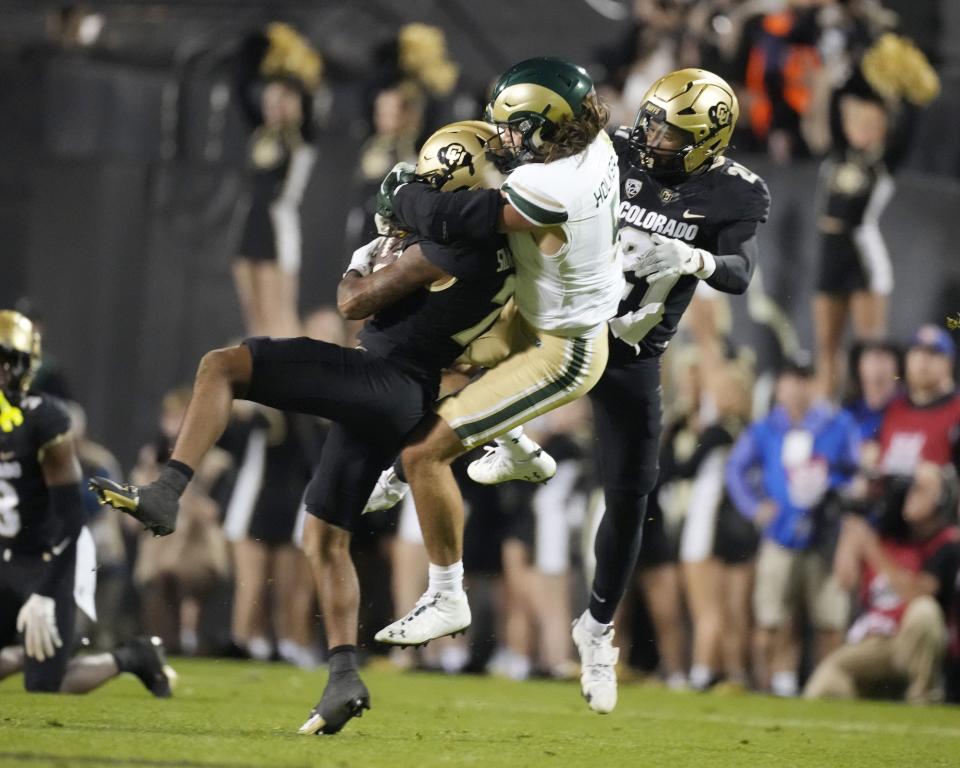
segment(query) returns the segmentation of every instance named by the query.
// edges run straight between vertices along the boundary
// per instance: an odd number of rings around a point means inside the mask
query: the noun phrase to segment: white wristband
[[[702,259],[703,267],[695,273],[696,277],[703,279],[707,279],[712,276],[716,269],[716,261],[712,253],[698,248],[698,252]]]

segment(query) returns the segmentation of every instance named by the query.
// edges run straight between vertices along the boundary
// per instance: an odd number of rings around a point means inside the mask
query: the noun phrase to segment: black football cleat
[[[120,652],[124,654],[125,670],[135,675],[156,698],[168,698],[172,696],[172,690],[177,680],[177,674],[167,662],[163,644],[159,637],[142,637],[133,640],[121,646]]]
[[[165,536],[174,532],[179,508],[179,497],[175,490],[161,483],[152,483],[142,487],[130,484],[124,484],[99,476],[94,476],[89,480],[88,487],[96,494],[100,505],[108,505],[135,518],[156,536]]]
[[[347,670],[342,672],[331,674],[319,703],[314,707],[305,723],[297,730],[301,735],[337,734],[353,717],[361,717],[364,710],[370,709],[370,698],[368,690],[355,670]]]

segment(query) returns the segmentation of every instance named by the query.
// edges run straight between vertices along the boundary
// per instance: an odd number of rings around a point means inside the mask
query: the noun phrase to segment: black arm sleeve
[[[745,292],[754,272],[759,252],[756,234],[758,221],[738,221],[724,228],[720,233],[718,239],[718,248],[719,254],[715,254],[716,270],[706,281],[708,285],[724,293],[741,294]]]
[[[504,202],[499,190],[461,190],[453,192],[441,192],[425,184],[411,183],[403,186],[396,194],[393,205],[395,216],[407,230],[438,243],[448,244],[457,240],[487,241],[497,232],[500,210]]]
[[[45,595],[50,595],[63,575],[63,568],[73,567],[73,559],[67,556],[74,549],[85,520],[81,491],[79,483],[71,483],[63,485],[48,487],[49,503],[52,517],[60,522],[59,541],[52,542],[52,546],[56,548],[51,554],[53,555],[41,586],[38,592]]]

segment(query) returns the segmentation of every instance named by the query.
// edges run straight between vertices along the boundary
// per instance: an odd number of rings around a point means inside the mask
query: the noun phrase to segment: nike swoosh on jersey
[[[705,218],[705,214],[699,214],[690,212],[689,209],[685,209],[682,215],[683,219],[698,219]]]

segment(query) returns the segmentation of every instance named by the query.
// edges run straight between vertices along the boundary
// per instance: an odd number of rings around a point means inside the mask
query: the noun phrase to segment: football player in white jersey
[[[386,178],[381,196],[381,214],[389,216],[403,229],[442,242],[481,239],[498,230],[507,232],[516,270],[515,299],[475,349],[487,341],[500,342],[501,358],[482,360],[487,371],[440,405],[416,430],[402,453],[402,465],[413,492],[430,561],[429,588],[410,613],[377,633],[378,641],[400,645],[416,645],[466,629],[472,619],[462,584],[463,501],[449,466],[457,456],[590,391],[602,373],[608,356],[606,321],[614,316],[625,286],[616,239],[620,167],[610,139],[603,130],[608,113],[595,94],[592,80],[582,68],[558,58],[529,59],[511,67],[496,83],[485,118],[500,131],[501,147],[495,152],[499,167],[510,174],[500,190],[462,191],[440,196],[399,166]],[[556,470],[552,462],[539,479],[546,479]]]
[[[637,563],[647,499],[656,482],[661,419],[659,360],[701,280],[719,291],[737,294],[746,291],[758,255],[757,228],[767,217],[770,201],[766,184],[755,173],[724,156],[740,111],[732,88],[715,74],[699,69],[683,69],[666,75],[651,86],[642,103],[634,126],[619,128],[613,139],[620,161],[623,200],[618,209],[623,265],[630,288],[610,325],[610,358],[602,379],[590,393],[606,509],[594,542],[597,562],[588,609],[574,624],[573,637],[582,661],[582,691],[592,710],[605,714],[615,708],[618,649],[613,646],[612,618]],[[513,435],[468,468],[472,479],[487,484],[525,477],[529,466],[547,461],[540,449],[525,436]],[[524,442],[527,454],[518,448],[517,440]]]

